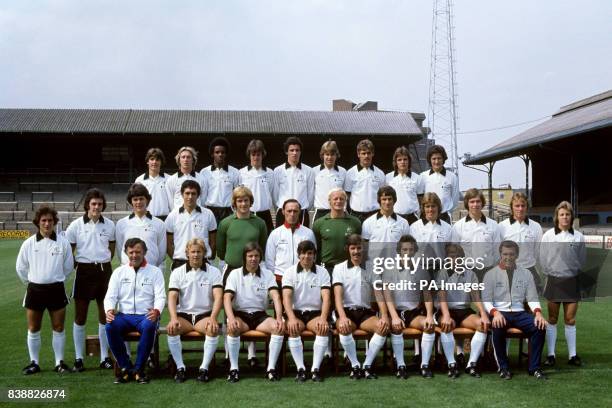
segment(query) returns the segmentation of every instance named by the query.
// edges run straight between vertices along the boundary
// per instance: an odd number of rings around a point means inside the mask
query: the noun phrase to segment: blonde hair
[[[360,141],[359,141],[356,148],[358,154],[359,151],[366,150],[372,152],[374,155],[375,151],[375,150],[373,142],[368,139],[364,139]]]
[[[251,204],[253,204],[254,198],[252,193],[250,189],[242,185],[235,188],[234,189],[232,193],[232,206],[236,208],[236,202],[238,198],[244,197],[248,197],[250,201]]]
[[[437,206],[438,210],[438,219],[440,216],[440,214],[442,210],[442,206],[441,201],[437,194],[434,192],[428,192],[423,195],[423,196],[421,204],[421,212],[424,217],[424,211],[425,205],[429,204],[433,204]]]
[[[347,195],[345,191],[341,188],[339,187],[335,187],[328,192],[328,201],[330,201],[333,194],[339,192],[343,195],[345,200],[347,200]]]
[[[340,157],[340,153],[338,148],[336,142],[332,140],[328,140],[321,146],[320,153],[320,158],[323,159],[324,153],[326,153],[335,154],[338,159]]]
[[[187,242],[186,247],[186,253],[187,255],[190,248],[190,247],[194,246],[198,246],[202,248],[205,253],[206,253],[207,249],[204,241],[200,238],[192,238]]]
[[[558,228],[558,214],[561,209],[564,209],[570,212],[571,217],[570,224],[570,228],[573,224],[574,220],[574,211],[572,205],[567,201],[563,201],[557,205],[554,212],[553,222],[555,227]]]
[[[178,151],[178,152],[175,157],[176,162],[179,167],[180,167],[180,157],[181,153],[185,151],[189,151],[191,154],[193,158],[193,168],[195,169],[196,164],[198,159],[198,153],[193,147],[187,146],[182,146]]]

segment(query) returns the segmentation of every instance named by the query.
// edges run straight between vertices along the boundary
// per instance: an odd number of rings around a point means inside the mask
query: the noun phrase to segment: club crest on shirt
[[[254,286],[257,292],[266,291],[266,286],[265,282],[257,282],[259,283],[254,283]]]
[[[63,251],[61,247],[58,245],[53,245],[50,249],[52,257],[53,256],[58,255],[62,255]]]
[[[153,283],[152,279],[148,277],[146,277],[142,280],[141,285],[142,286],[144,287],[145,285],[148,286],[152,285]]]

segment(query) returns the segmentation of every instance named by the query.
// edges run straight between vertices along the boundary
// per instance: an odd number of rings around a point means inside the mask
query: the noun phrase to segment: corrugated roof
[[[469,158],[463,163],[468,165],[481,164],[517,156],[523,153],[534,146],[544,143],[573,136],[606,127],[612,126],[612,90],[571,104],[563,107],[548,120],[525,131],[491,148]]]
[[[409,112],[392,112],[370,111],[357,112],[347,111],[337,112],[315,111],[233,111],[211,110],[104,110],[82,109],[0,109],[0,132],[80,133],[203,133],[324,134],[403,135],[421,137],[421,131]]]

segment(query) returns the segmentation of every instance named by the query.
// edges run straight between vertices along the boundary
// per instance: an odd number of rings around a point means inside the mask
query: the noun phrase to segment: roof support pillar
[[[493,208],[493,180],[492,175],[494,166],[496,162],[494,161],[485,164],[480,165],[485,168],[484,170],[480,168],[465,164],[463,164],[464,166],[475,170],[487,173],[488,179],[488,202],[489,218],[494,219]]]
[[[570,156],[570,201],[574,211],[574,218],[578,218],[578,199],[577,178],[577,173],[576,168],[575,157],[573,153]]]
[[[525,192],[528,199],[528,204],[532,204],[531,201],[531,196],[529,186],[529,170],[530,160],[529,155],[525,154],[520,156],[520,158],[524,161],[525,167]]]

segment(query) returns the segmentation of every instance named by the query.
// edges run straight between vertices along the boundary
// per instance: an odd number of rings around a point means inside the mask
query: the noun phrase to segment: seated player
[[[30,375],[40,372],[39,355],[41,344],[40,332],[45,309],[49,311],[53,334],[52,345],[55,356],[55,372],[62,373],[68,371],[68,367],[63,361],[64,356],[65,336],[64,326],[66,306],[69,302],[65,291],[64,282],[73,269],[74,263],[72,252],[69,242],[61,234],[56,236],[55,227],[58,221],[57,210],[47,206],[42,206],[36,211],[33,222],[37,226],[38,232],[24,241],[17,256],[16,267],[17,274],[23,283],[27,285],[27,290],[23,305],[26,309],[26,313],[28,325],[27,344],[31,363],[22,370],[24,375]]]
[[[266,378],[271,381],[278,381],[280,378],[275,368],[284,340],[284,324],[282,318],[282,303],[279,289],[273,273],[260,266],[263,255],[261,247],[256,242],[250,242],[244,246],[242,263],[243,267],[232,270],[227,278],[224,294],[224,308],[227,319],[227,329],[228,335],[226,339],[230,362],[229,382],[239,382],[238,362],[240,346],[240,334],[250,330],[256,330],[270,335],[267,373]],[[273,301],[275,313],[275,318],[270,317],[266,312],[268,305],[268,295]]]
[[[404,283],[410,286],[406,289],[395,289],[389,286],[384,292],[387,307],[391,321],[391,339],[393,351],[396,359],[397,371],[395,376],[399,379],[406,379],[408,375],[404,359],[404,346],[403,329],[411,327],[422,331],[421,346],[421,358],[420,373],[425,378],[432,378],[433,374],[429,366],[431,356],[435,340],[434,306],[431,293],[427,290],[420,290],[420,282],[430,280],[427,272],[421,267],[416,268],[412,260],[418,250],[416,240],[410,234],[401,237],[398,243],[398,251],[402,259],[399,269],[389,269],[385,271],[383,279],[385,284],[391,284]]]
[[[336,265],[333,270],[333,282],[336,313],[336,326],[339,332],[339,339],[352,367],[349,377],[355,380],[362,378],[371,379],[378,378],[371,366],[376,356],[385,343],[389,327],[389,319],[385,302],[381,291],[376,291],[376,302],[379,308],[380,319],[372,308],[372,297],[374,290],[374,282],[378,278],[370,268],[364,268],[365,255],[362,250],[362,239],[360,235],[352,234],[346,239],[346,246],[349,256],[348,260]],[[363,367],[362,368],[357,357],[356,344],[352,334],[357,328],[372,334]]]
[[[329,327],[328,320],[330,316],[331,302],[331,284],[330,277],[326,269],[315,264],[316,254],[316,248],[314,242],[308,240],[298,243],[297,250],[299,262],[285,270],[282,280],[283,303],[286,316],[286,322],[289,348],[298,370],[296,381],[303,383],[306,379],[306,375],[303,356],[303,346],[300,335],[306,328],[316,334],[313,346],[313,362],[311,370],[311,379],[316,382],[322,381],[320,367],[329,343]]]
[[[529,374],[540,380],[546,380],[546,376],[540,367],[540,362],[545,336],[547,322],[543,317],[533,276],[528,269],[517,267],[516,263],[519,253],[518,244],[513,241],[502,241],[499,247],[501,259],[499,265],[487,272],[483,281],[484,287],[482,292],[483,302],[488,313],[493,317],[492,322],[493,344],[501,378],[509,380],[513,377],[509,369],[509,364],[506,347],[506,334],[508,328],[518,328],[529,337],[531,350],[528,369]],[[524,310],[524,302],[527,302],[532,312]]]
[[[223,296],[222,276],[220,271],[206,261],[206,244],[201,238],[193,238],[186,243],[187,263],[173,270],[170,276],[168,298],[168,309],[170,316],[170,320],[167,326],[168,338],[168,346],[177,367],[175,381],[180,384],[186,380],[186,372],[182,357],[181,335],[195,330],[206,337],[203,348],[203,358],[197,379],[200,383],[210,381],[209,366],[217,347],[219,327],[217,319],[222,306]]]
[[[478,359],[484,348],[490,323],[487,313],[480,299],[480,295],[477,289],[467,292],[458,288],[457,290],[445,290],[441,289],[438,293],[440,304],[440,309],[437,316],[437,320],[442,331],[440,338],[449,369],[448,373],[449,377],[456,378],[460,375],[454,356],[455,340],[452,331],[457,327],[461,327],[476,330],[471,340],[470,357],[464,372],[479,379],[481,375],[477,368]],[[461,246],[449,242],[446,246],[446,257],[452,259],[453,263],[452,269],[448,270],[444,269],[440,270],[437,276],[438,285],[444,283],[476,286],[479,280],[473,271],[464,267],[463,263],[457,262],[465,258],[465,254]],[[476,306],[480,314],[475,314],[471,307],[472,301]]]
[[[106,332],[110,348],[121,370],[115,380],[116,384],[128,382],[133,376],[138,383],[145,384],[150,380],[145,373],[147,359],[153,347],[160,316],[166,301],[164,277],[162,271],[157,267],[147,263],[145,257],[147,250],[146,243],[139,238],[130,238],[125,243],[124,249],[130,262],[115,269],[110,279],[104,303],[107,323]],[[136,360],[133,365],[128,355],[124,341],[124,335],[135,330],[140,333]]]

